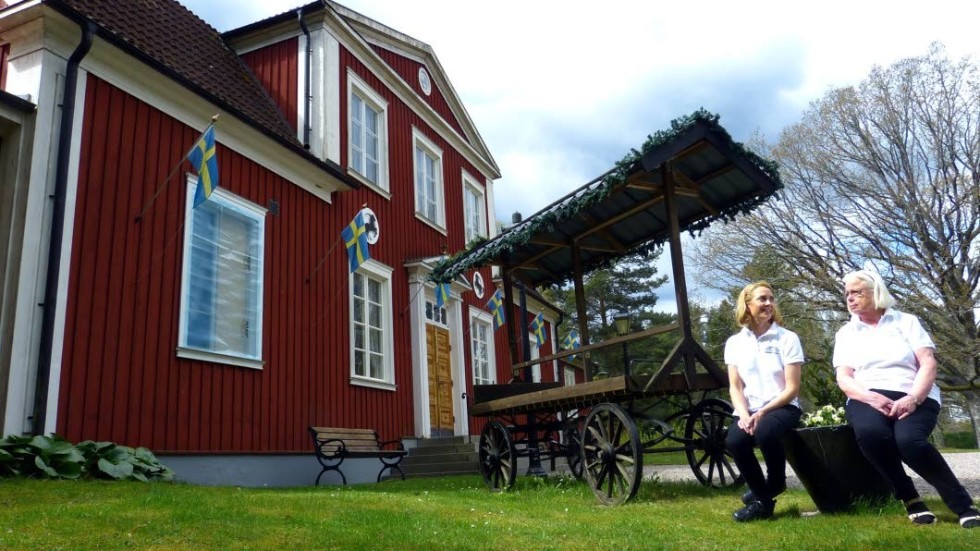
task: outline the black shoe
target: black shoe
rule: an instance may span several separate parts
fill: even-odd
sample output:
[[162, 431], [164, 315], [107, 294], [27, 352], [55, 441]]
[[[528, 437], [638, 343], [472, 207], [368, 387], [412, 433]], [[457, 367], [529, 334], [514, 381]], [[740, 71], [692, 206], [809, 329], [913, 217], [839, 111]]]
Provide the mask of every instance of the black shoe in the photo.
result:
[[915, 524], [922, 525], [929, 525], [935, 523], [936, 517], [920, 499], [917, 498], [906, 504], [906, 507], [909, 519]]
[[[751, 489], [742, 494], [741, 500], [744, 505], [747, 505], [752, 502], [758, 500], [758, 499], [754, 492]], [[775, 498], [786, 490], [786, 485], [784, 481], [780, 487], [776, 488], [771, 497]]]
[[975, 528], [980, 527], [980, 511], [971, 508], [959, 516], [959, 521], [962, 527], [967, 528]]
[[775, 504], [774, 500], [764, 503], [761, 501], [757, 500], [751, 502], [741, 509], [733, 513], [733, 519], [737, 522], [745, 522], [763, 519], [770, 519], [773, 515]]

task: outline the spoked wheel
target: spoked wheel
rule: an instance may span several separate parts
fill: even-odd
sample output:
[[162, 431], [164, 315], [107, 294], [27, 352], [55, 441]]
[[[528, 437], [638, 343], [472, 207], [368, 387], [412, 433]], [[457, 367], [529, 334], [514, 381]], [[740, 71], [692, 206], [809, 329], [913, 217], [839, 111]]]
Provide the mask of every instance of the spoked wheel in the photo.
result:
[[734, 420], [733, 407], [728, 403], [719, 399], [710, 398], [702, 401], [693, 407], [687, 419], [685, 437], [691, 445], [686, 451], [686, 456], [695, 476], [701, 484], [718, 488], [743, 484], [744, 480], [734, 462], [733, 456], [727, 449], [725, 442], [729, 427]]
[[581, 440], [581, 432], [576, 428], [571, 428], [564, 431], [567, 454], [566, 460], [571, 473], [577, 480], [581, 480], [583, 476], [583, 468]]
[[632, 498], [637, 492], [642, 476], [642, 453], [638, 431], [635, 424], [622, 408], [616, 404], [604, 403], [593, 408], [587, 418], [582, 436], [582, 460], [586, 479], [599, 501], [606, 505], [619, 505]]
[[507, 428], [500, 421], [490, 421], [482, 431], [480, 440], [479, 453], [480, 470], [484, 480], [491, 490], [508, 490], [513, 487], [516, 478], [517, 458], [515, 448]]

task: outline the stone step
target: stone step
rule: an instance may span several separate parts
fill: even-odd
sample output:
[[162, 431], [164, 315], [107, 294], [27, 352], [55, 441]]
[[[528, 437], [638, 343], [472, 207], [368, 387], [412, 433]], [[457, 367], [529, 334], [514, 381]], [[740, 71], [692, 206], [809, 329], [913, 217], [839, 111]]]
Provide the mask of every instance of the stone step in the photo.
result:
[[475, 461], [453, 461], [451, 462], [410, 465], [402, 464], [402, 469], [407, 477], [448, 475], [463, 474], [479, 474], [479, 463]]

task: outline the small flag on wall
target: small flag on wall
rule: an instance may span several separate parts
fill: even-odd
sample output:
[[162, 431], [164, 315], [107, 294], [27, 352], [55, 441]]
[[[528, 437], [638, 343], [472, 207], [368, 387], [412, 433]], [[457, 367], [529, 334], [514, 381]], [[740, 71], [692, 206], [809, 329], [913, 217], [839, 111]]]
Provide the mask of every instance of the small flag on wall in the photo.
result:
[[215, 124], [213, 121], [204, 132], [186, 156], [199, 176], [199, 180], [193, 205], [194, 209], [209, 198], [211, 194], [219, 185], [218, 168], [215, 145]]
[[436, 297], [436, 307], [439, 308], [448, 303], [450, 291], [450, 283], [437, 283], [435, 291]]
[[503, 305], [503, 299], [501, 291], [498, 289], [487, 303], [487, 308], [493, 315], [493, 322], [495, 330], [505, 323], [505, 315]]
[[[565, 338], [562, 343], [562, 349], [567, 350], [576, 349], [580, 347], [580, 340], [577, 331], [573, 329]], [[578, 354], [569, 356], [569, 359], [574, 359]]]
[[545, 325], [542, 312], [538, 314], [530, 324], [530, 330], [534, 335], [536, 339], [538, 348], [539, 347], [543, 346], [547, 339], [544, 329]]
[[363, 217], [362, 211], [359, 211], [352, 221], [343, 229], [341, 234], [348, 252], [350, 267], [350, 272], [354, 272], [362, 263], [370, 258], [367, 234]]

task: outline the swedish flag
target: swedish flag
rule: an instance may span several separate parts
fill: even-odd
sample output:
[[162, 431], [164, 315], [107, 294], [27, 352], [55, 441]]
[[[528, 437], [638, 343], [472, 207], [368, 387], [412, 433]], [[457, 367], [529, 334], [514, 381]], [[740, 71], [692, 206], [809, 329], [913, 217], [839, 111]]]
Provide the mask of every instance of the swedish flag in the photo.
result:
[[351, 222], [343, 229], [341, 234], [348, 252], [350, 267], [350, 272], [354, 272], [364, 261], [370, 259], [369, 248], [367, 240], [367, 234], [363, 217], [362, 211], [359, 211]]
[[435, 292], [436, 296], [436, 307], [441, 308], [444, 304], [448, 303], [450, 291], [450, 283], [437, 283]]
[[544, 321], [542, 312], [538, 314], [530, 324], [530, 329], [536, 339], [538, 347], [541, 347], [548, 340], [544, 330]]
[[219, 186], [218, 168], [215, 145], [215, 133], [213, 121], [204, 132], [189, 152], [187, 157], [200, 177], [193, 204], [195, 208], [208, 199], [213, 191]]
[[505, 314], [503, 306], [503, 298], [500, 290], [498, 289], [491, 298], [487, 304], [487, 308], [493, 315], [493, 322], [495, 330], [505, 323]]
[[[567, 350], [576, 349], [580, 347], [580, 339], [577, 331], [573, 329], [565, 338], [562, 343], [562, 349]], [[568, 357], [570, 360], [575, 358], [577, 354]]]

